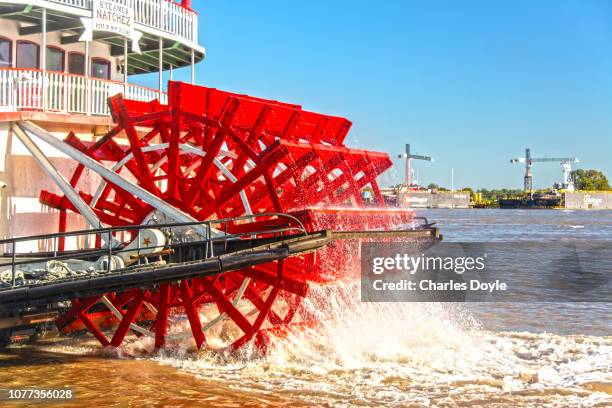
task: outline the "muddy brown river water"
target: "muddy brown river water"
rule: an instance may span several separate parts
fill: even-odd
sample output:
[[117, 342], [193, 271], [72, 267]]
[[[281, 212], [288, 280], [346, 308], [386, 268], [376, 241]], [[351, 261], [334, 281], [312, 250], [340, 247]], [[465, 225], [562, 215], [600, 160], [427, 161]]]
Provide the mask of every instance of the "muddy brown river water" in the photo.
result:
[[[101, 349], [91, 337], [64, 338], [50, 334], [29, 345], [12, 347], [0, 353], [0, 388], [72, 388], [76, 394], [74, 400], [61, 402], [56, 406], [166, 406], [170, 407], [297, 406], [412, 406], [416, 407], [493, 406], [505, 407], [526, 406], [541, 407], [612, 406], [612, 331], [609, 302], [587, 302], [525, 303], [518, 299], [512, 303], [423, 304], [419, 303], [360, 303], [359, 286], [353, 282], [344, 282], [334, 287], [318, 288], [318, 297], [329, 304], [329, 313], [321, 327], [301, 331], [275, 342], [267, 356], [255, 356], [248, 350], [239, 356], [220, 356], [192, 350], [189, 340], [156, 354], [145, 352], [150, 346], [147, 339], [133, 339], [123, 352]], [[612, 212], [588, 212], [497, 210], [428, 210], [421, 213], [438, 222], [448, 241], [559, 241], [593, 239], [612, 242]], [[26, 406], [26, 403], [6, 402], [6, 406]], [[554, 273], [564, 274], [563, 267]], [[609, 273], [604, 283], [609, 285]]]

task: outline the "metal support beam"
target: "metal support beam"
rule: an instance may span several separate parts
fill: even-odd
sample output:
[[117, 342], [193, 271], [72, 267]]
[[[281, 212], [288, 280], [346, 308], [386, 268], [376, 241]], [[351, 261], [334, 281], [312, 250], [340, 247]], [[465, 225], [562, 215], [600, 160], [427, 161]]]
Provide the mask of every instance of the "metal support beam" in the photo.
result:
[[[158, 40], [152, 43], [150, 42], [143, 43], [140, 48], [142, 52], [137, 55], [147, 54], [153, 54], [153, 57], [157, 58], [157, 55], [159, 47]], [[189, 52], [183, 49], [180, 43], [177, 42], [171, 43], [167, 41], [164, 44], [164, 50], [167, 56], [167, 51], [175, 50], [179, 52], [183, 52], [189, 54]], [[117, 56], [120, 51], [119, 44], [116, 39], [110, 38], [108, 42], [111, 44], [111, 56]]]
[[[78, 43], [82, 33], [78, 33], [80, 34], [65, 36], [61, 37], [60, 42], [62, 45], [67, 44]], [[121, 36], [117, 34], [94, 33], [93, 37], [93, 41], [98, 41], [111, 39], [116, 38], [121, 38]]]
[[[101, 299], [104, 304], [120, 322], [123, 317], [123, 315], [108, 298], [105, 294]], [[135, 331], [149, 337], [154, 337], [154, 334], [150, 331], [143, 328], [139, 326], [132, 322], [129, 326], [131, 330]]]
[[86, 110], [85, 108], [86, 115], [90, 115], [91, 111], [91, 83], [89, 78], [91, 69], [90, 68], [89, 48], [90, 42], [86, 40], [85, 45], [85, 91], [86, 101], [85, 99], [86, 106]]
[[123, 57], [124, 59], [123, 64], [124, 86], [124, 90], [123, 92], [125, 96], [127, 94], [128, 76], [128, 39], [124, 37], [124, 42]]
[[162, 100], [162, 96], [163, 90], [162, 91], [163, 83], [163, 40], [160, 36], [159, 40], [158, 61], [159, 81], [158, 85], [159, 97], [160, 102]]
[[195, 52], [192, 48], [191, 53], [191, 84], [195, 84]]
[[[19, 32], [20, 36], [36, 34], [42, 33], [44, 29], [47, 33], [49, 32], [69, 30], [78, 29], [82, 27], [82, 23], [78, 22], [71, 23], [67, 24], [66, 22], [59, 22], [47, 24], [47, 27], [45, 28], [41, 20], [41, 25], [37, 25], [24, 27], [19, 28]], [[46, 9], [43, 9], [43, 15], [47, 14], [46, 13]]]
[[152, 64], [141, 60], [140, 56], [132, 54], [130, 57], [130, 65], [132, 69], [132, 73], [147, 73], [156, 72], [157, 68], [156, 64]]
[[[106, 180], [116, 185], [144, 201], [156, 209], [177, 222], [199, 222], [195, 218], [169, 204], [165, 201], [129, 181], [120, 175], [114, 172], [80, 151], [55, 137], [43, 129], [28, 121], [18, 121], [17, 125], [70, 157], [87, 168], [94, 171]], [[202, 225], [197, 225], [192, 228], [199, 234], [205, 237], [208, 232], [207, 228]]]
[[[139, 62], [141, 66], [149, 70], [149, 72], [158, 72], [159, 69], [158, 52], [157, 48], [154, 56], [145, 54], [144, 53], [140, 55], [136, 54], [131, 54], [132, 65], [134, 65], [134, 61]], [[180, 60], [172, 57], [166, 52], [164, 56], [164, 62], [167, 63], [169, 62], [175, 65], [179, 65]]]
[[104, 228], [99, 219], [93, 211], [64, 177], [60, 174], [47, 157], [26, 133], [22, 130], [20, 126], [13, 126], [13, 132], [35, 159], [48, 176], [51, 178], [81, 215], [83, 215], [91, 227], [95, 229]]
[[42, 37], [41, 42], [40, 57], [42, 73], [42, 87], [43, 91], [41, 96], [42, 100], [42, 105], [43, 111], [46, 111], [46, 90], [47, 86], [46, 75], [46, 38], [47, 30], [46, 32], [47, 23], [46, 25], [47, 15], [46, 8], [42, 8], [42, 19], [41, 23], [42, 29], [41, 33]]
[[21, 15], [29, 13], [32, 9], [33, 5], [28, 5], [21, 9], [20, 9], [16, 11], [9, 11], [4, 13], [0, 13], [0, 18], [4, 18], [12, 16], [21, 16]]

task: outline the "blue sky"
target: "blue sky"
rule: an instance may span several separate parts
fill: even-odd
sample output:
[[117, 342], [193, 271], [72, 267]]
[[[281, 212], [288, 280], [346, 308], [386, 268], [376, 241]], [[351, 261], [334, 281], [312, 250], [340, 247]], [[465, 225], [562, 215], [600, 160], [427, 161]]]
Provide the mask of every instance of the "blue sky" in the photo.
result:
[[[404, 167], [395, 157], [410, 142], [416, 152], [434, 156], [435, 163], [415, 163], [421, 183], [435, 182], [450, 187], [451, 167], [455, 174], [455, 187], [522, 187], [523, 166], [509, 163], [510, 157], [521, 156], [528, 145], [536, 156], [576, 156], [581, 160], [580, 167], [602, 169], [612, 180], [612, 1], [559, 1], [531, 0], [495, 1], [297, 1], [195, 0], [194, 5], [200, 16], [200, 42], [207, 50], [207, 58], [196, 67], [196, 83], [301, 104], [307, 109], [349, 118], [354, 124], [347, 143], [351, 146], [384, 151], [393, 156], [396, 164], [381, 180], [384, 185], [401, 181]], [[534, 169], [534, 186], [545, 187], [562, 178], [560, 164], [538, 164]], [[189, 81], [189, 69], [176, 70], [175, 79]], [[155, 86], [157, 77], [151, 76], [136, 80]]]

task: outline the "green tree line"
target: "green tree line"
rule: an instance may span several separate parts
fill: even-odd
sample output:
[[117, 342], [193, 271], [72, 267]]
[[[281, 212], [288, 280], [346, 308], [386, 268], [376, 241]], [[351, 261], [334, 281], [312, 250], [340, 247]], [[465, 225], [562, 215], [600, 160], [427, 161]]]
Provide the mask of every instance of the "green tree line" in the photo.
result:
[[603, 172], [596, 170], [591, 170], [579, 169], [571, 172], [572, 179], [574, 180], [575, 187], [577, 190], [600, 191], [611, 191], [612, 189], [606, 177]]

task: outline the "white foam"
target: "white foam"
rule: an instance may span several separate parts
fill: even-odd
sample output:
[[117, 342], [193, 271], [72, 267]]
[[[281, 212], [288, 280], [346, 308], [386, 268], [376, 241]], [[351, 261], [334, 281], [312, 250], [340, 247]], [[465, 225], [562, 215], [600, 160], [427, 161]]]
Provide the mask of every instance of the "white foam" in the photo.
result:
[[606, 337], [566, 336], [526, 333], [497, 333], [484, 330], [459, 304], [379, 303], [363, 303], [359, 301], [358, 284], [346, 283], [332, 287], [321, 287], [311, 293], [305, 306], [321, 320], [320, 327], [298, 331], [283, 339], [275, 339], [267, 357], [253, 359], [253, 350], [246, 350], [242, 356], [216, 356], [206, 353], [164, 352], [154, 358], [158, 361], [205, 378], [214, 377], [243, 392], [258, 393], [263, 390], [309, 396], [304, 400], [310, 403], [354, 401], [371, 404], [398, 404], [440, 402], [440, 389], [447, 389], [456, 401], [482, 398], [486, 394], [529, 395], [528, 390], [553, 390], [550, 395], [560, 398], [554, 390], [559, 387], [581, 391], [579, 395], [586, 395], [581, 385], [587, 382], [609, 382], [612, 351], [612, 340]]

